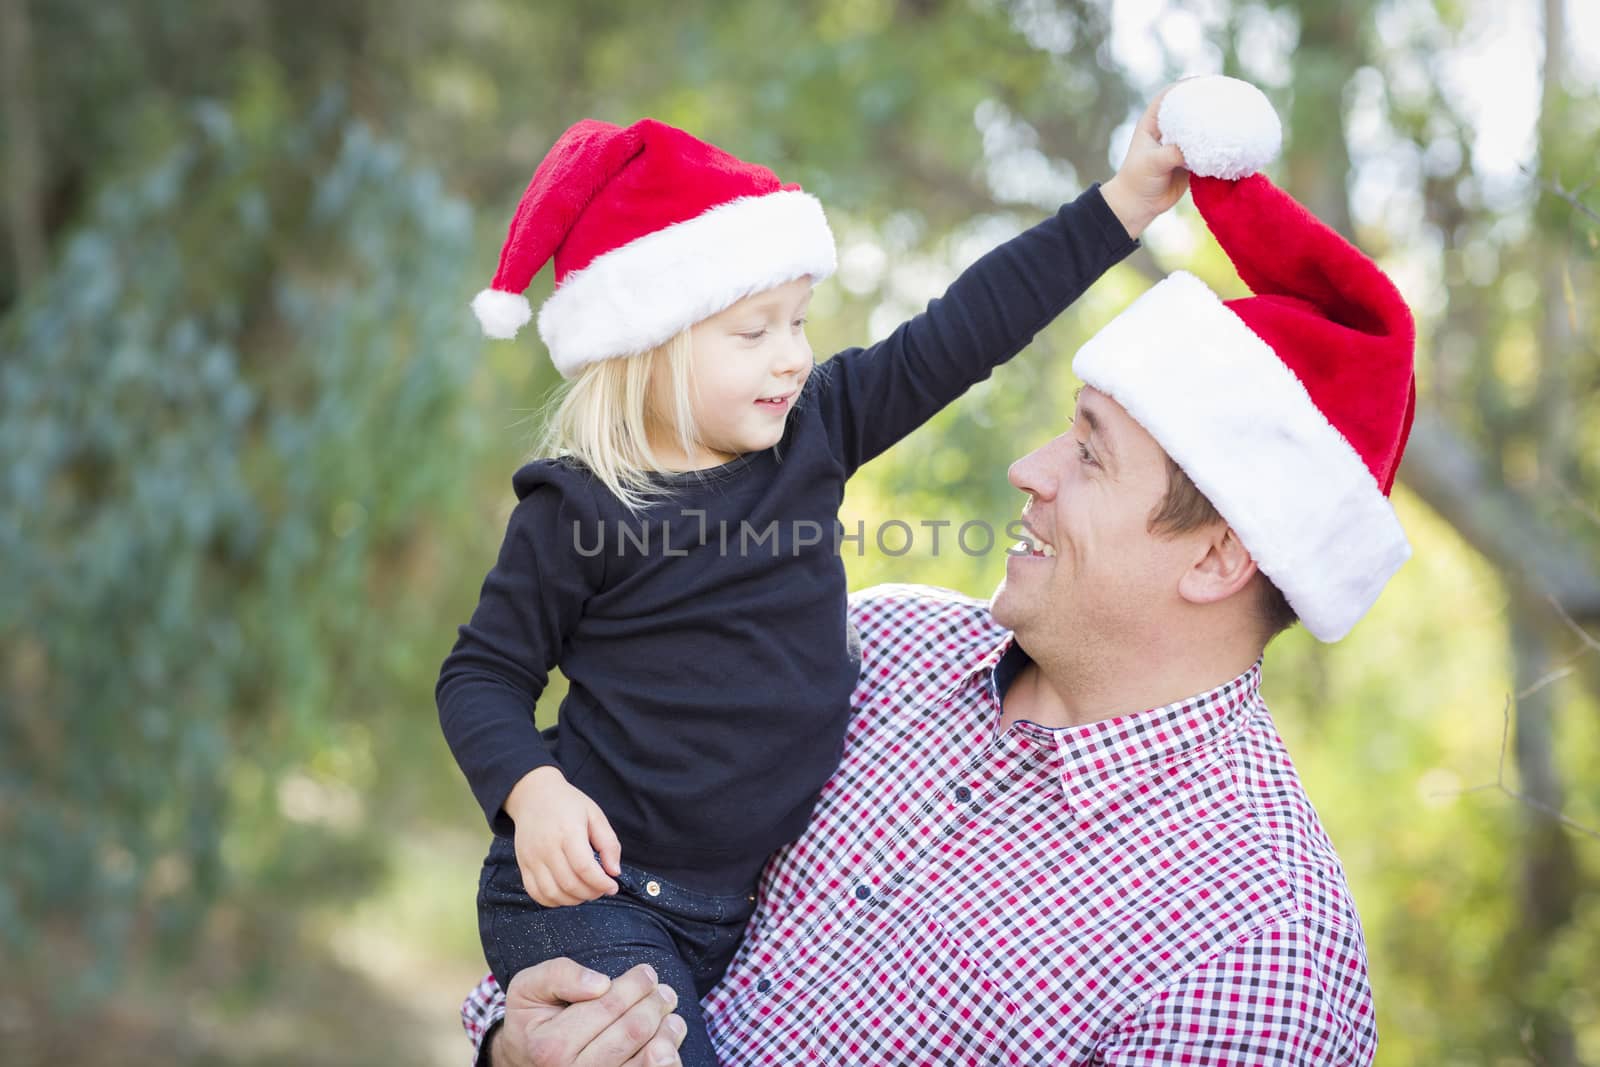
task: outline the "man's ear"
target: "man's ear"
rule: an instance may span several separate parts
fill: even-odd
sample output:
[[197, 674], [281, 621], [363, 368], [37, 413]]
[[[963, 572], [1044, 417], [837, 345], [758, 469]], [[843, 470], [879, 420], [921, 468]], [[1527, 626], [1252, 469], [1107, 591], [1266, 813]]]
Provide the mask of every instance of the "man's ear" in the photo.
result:
[[1206, 532], [1205, 538], [1198, 543], [1194, 561], [1181, 577], [1178, 592], [1183, 599], [1194, 604], [1214, 603], [1227, 599], [1246, 587], [1258, 571], [1256, 563], [1230, 526], [1220, 522]]

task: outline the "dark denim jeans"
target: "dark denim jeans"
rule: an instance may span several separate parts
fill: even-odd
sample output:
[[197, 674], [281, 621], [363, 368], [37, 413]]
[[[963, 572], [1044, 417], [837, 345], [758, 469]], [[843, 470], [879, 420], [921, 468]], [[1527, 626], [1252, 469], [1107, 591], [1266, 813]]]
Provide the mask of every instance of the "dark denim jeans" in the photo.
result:
[[517, 971], [545, 960], [565, 956], [614, 978], [640, 963], [648, 963], [679, 995], [678, 1012], [689, 1028], [679, 1053], [685, 1067], [717, 1067], [698, 1002], [722, 976], [739, 944], [755, 901], [748, 895], [719, 896], [689, 891], [624, 862], [617, 895], [572, 906], [545, 908], [526, 894], [511, 839], [496, 836], [482, 868], [478, 901], [480, 934], [487, 962], [503, 989]]

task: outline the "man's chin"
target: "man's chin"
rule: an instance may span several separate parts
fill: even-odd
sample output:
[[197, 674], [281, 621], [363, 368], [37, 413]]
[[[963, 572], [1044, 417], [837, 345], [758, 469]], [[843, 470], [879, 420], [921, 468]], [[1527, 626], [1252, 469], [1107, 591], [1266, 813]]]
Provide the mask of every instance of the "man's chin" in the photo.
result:
[[997, 624], [1011, 630], [1016, 629], [1016, 618], [1018, 614], [1017, 596], [1008, 586], [1006, 581], [1003, 577], [990, 599], [989, 606], [992, 617]]

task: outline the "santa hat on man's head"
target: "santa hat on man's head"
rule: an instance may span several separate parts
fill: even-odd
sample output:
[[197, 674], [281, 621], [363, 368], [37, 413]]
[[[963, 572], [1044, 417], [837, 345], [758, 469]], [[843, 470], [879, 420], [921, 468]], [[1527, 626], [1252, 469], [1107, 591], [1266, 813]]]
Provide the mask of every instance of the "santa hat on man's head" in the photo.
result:
[[1388, 498], [1412, 423], [1415, 399], [1413, 318], [1397, 290], [1375, 263], [1256, 171], [1275, 154], [1282, 138], [1276, 114], [1258, 89], [1233, 79], [1207, 76], [1178, 83], [1163, 99], [1158, 118], [1164, 141], [1184, 151], [1193, 198], [1207, 224], [1255, 296], [1224, 302], [1194, 275], [1178, 271], [1153, 287], [1079, 349], [1072, 365], [1080, 380], [1112, 397], [1153, 436], [1216, 508], [1316, 638], [1337, 641], [1363, 616], [1411, 550]]
[[769, 169], [743, 161], [670, 125], [646, 118], [626, 127], [586, 119], [567, 129], [537, 169], [513, 218], [494, 280], [471, 304], [487, 336], [510, 339], [533, 317], [524, 292], [547, 261], [554, 259], [556, 290], [540, 310], [538, 328], [560, 373], [569, 378], [587, 363], [646, 351], [747, 296], [804, 276], [819, 282], [836, 268], [835, 244], [820, 204], [796, 185], [784, 185]]

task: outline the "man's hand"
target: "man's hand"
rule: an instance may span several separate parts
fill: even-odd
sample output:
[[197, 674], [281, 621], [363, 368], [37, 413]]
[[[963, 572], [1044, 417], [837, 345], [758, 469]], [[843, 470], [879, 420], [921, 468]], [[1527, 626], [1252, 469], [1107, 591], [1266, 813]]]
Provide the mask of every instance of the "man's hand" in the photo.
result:
[[1159, 107], [1169, 87], [1156, 96], [1138, 122], [1124, 160], [1116, 175], [1101, 187], [1102, 196], [1122, 223], [1131, 237], [1136, 239], [1155, 218], [1176, 204], [1187, 188], [1189, 175], [1181, 152], [1176, 146], [1162, 146], [1158, 121]]
[[558, 768], [546, 765], [528, 773], [513, 787], [503, 806], [515, 824], [515, 850], [525, 889], [533, 900], [546, 907], [574, 905], [619, 892], [614, 877], [620, 873], [620, 844], [604, 813], [587, 795], [570, 784]]
[[506, 1014], [501, 1026], [491, 1034], [486, 1060], [493, 1067], [671, 1067], [681, 1064], [676, 1051], [687, 1031], [683, 1019], [671, 1013], [678, 1000], [672, 987], [659, 983], [653, 969], [641, 963], [613, 981], [568, 959], [551, 959], [517, 973], [506, 988]]

